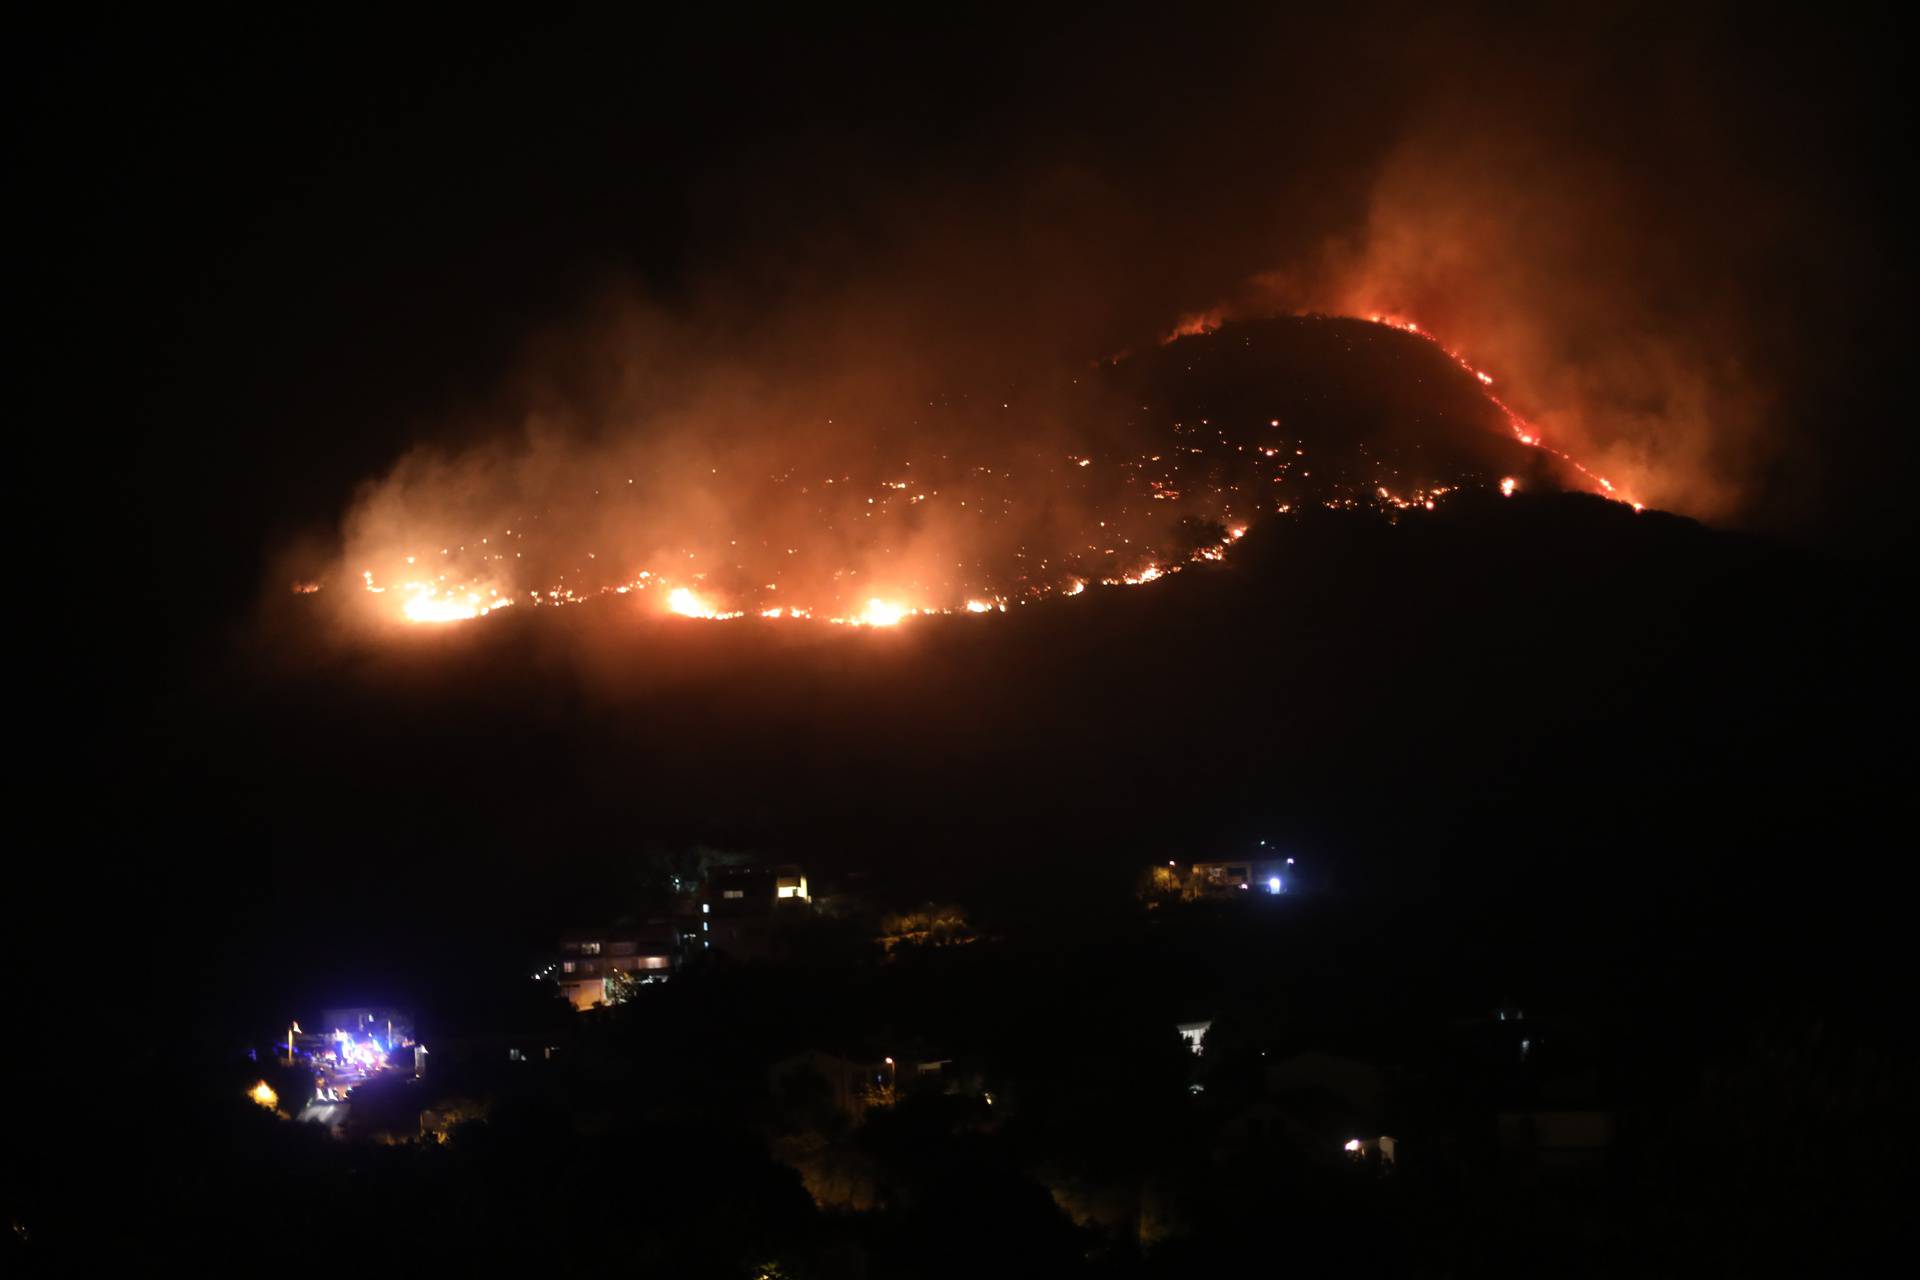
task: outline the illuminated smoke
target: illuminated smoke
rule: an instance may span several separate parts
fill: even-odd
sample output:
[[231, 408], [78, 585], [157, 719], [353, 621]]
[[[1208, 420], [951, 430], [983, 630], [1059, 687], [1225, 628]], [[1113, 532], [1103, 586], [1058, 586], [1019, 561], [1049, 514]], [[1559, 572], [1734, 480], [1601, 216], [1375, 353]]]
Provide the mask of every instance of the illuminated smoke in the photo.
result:
[[[806, 432], [776, 406], [733, 400], [726, 409], [778, 427], [736, 439], [693, 432], [719, 412], [703, 394], [649, 421], [632, 437], [589, 446], [545, 431], [459, 455], [416, 454], [368, 494], [349, 524], [346, 558], [373, 621], [466, 622], [517, 603], [535, 610], [612, 599], [637, 614], [714, 621], [748, 618], [885, 628], [928, 614], [987, 614], [1088, 588], [1146, 586], [1195, 565], [1223, 562], [1254, 522], [1314, 509], [1426, 512], [1464, 487], [1513, 492], [1500, 470], [1500, 436], [1553, 462], [1549, 482], [1624, 498], [1611, 483], [1566, 455], [1489, 390], [1493, 379], [1410, 321], [1378, 315], [1367, 320], [1308, 318], [1243, 325], [1222, 335], [1211, 316], [1183, 324], [1155, 353], [1108, 365], [1040, 393], [991, 390], [889, 409], [910, 415], [923, 453], [910, 455], [843, 408], [809, 407], [826, 431]], [[1350, 388], [1330, 392], [1351, 411], [1439, 416], [1435, 426], [1369, 430], [1293, 419], [1295, 409], [1330, 394], [1309, 384], [1359, 346], [1376, 362], [1411, 363], [1412, 406], [1374, 405]], [[1451, 392], [1429, 380], [1439, 373], [1458, 382]], [[994, 418], [1034, 427], [1009, 433]], [[1222, 418], [1194, 408], [1217, 400]]]
[[[718, 175], [692, 197], [697, 256], [710, 267], [675, 310], [620, 301], [534, 342], [521, 374], [472, 421], [443, 423], [353, 503], [332, 569], [293, 563], [273, 583], [325, 584], [322, 600], [379, 622], [452, 621], [610, 599], [631, 616], [856, 625], [942, 613], [1001, 613], [1044, 598], [1147, 583], [1231, 556], [1229, 531], [1327, 506], [1410, 518], [1476, 488], [1512, 496], [1572, 487], [1707, 518], [1750, 519], [1785, 446], [1773, 407], [1794, 365], [1767, 333], [1788, 328], [1765, 304], [1766, 266], [1818, 197], [1779, 189], [1786, 162], [1753, 172], [1740, 121], [1718, 108], [1690, 65], [1654, 66], [1629, 103], [1576, 46], [1543, 67], [1515, 66], [1496, 43], [1436, 18], [1382, 52], [1378, 87], [1336, 136], [1320, 137], [1299, 112], [1333, 87], [1273, 77], [1259, 44], [1204, 91], [1209, 109], [1136, 124], [1126, 159], [1066, 161], [1009, 147], [990, 200], [932, 166], [889, 183], [851, 181], [834, 213], [796, 214], [764, 196], [798, 175], [870, 172], [875, 156], [837, 139]], [[1141, 410], [1088, 368], [1087, 358], [1149, 352], [1171, 328], [1182, 352], [1234, 320], [1309, 314], [1367, 317], [1433, 344], [1493, 406], [1489, 427], [1538, 457], [1490, 452], [1479, 466], [1416, 470], [1305, 450], [1289, 414], [1227, 424]], [[1266, 131], [1276, 154], [1252, 154], [1243, 139]]]

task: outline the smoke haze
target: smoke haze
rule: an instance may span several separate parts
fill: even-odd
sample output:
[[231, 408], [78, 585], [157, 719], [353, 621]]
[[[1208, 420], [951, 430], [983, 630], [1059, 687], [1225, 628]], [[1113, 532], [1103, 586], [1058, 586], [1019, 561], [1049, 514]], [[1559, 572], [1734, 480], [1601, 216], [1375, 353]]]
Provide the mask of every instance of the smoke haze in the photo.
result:
[[[1647, 504], [1737, 526], [1785, 527], [1819, 508], [1818, 468], [1797, 464], [1809, 391], [1845, 357], [1794, 335], [1853, 306], [1872, 246], [1833, 235], [1849, 196], [1818, 177], [1835, 147], [1806, 114], [1839, 106], [1780, 99], [1756, 112], [1754, 84], [1788, 71], [1784, 54], [1727, 52], [1724, 20], [1627, 9], [1559, 32], [1502, 32], [1488, 15], [1465, 25], [1423, 16], [1387, 23], [1385, 40], [1284, 20], [1243, 24], [1234, 62], [1182, 66], [1187, 44], [1216, 48], [1214, 25], [1149, 51], [1134, 34], [1072, 27], [1000, 70], [999, 98], [936, 140], [910, 129], [809, 120], [714, 156], [689, 191], [684, 270], [666, 290], [614, 272], [582, 298], [576, 318], [528, 336], [518, 373], [364, 491], [346, 518], [341, 577], [392, 551], [486, 537], [520, 542], [540, 524], [541, 589], [603, 554], [619, 560], [614, 576], [693, 563], [748, 584], [790, 554], [807, 557], [803, 575], [953, 597], [994, 588], [1010, 558], [1060, 559], [1118, 498], [1062, 485], [1074, 459], [1154, 446], [1126, 436], [1125, 406], [1092, 403], [1080, 381], [1101, 358], [1151, 345], [1192, 314], [1235, 317], [1315, 311], [1408, 319], [1494, 375], [1502, 398], [1563, 449]], [[947, 515], [874, 526], [863, 500], [897, 484], [942, 489]], [[1166, 528], [1143, 527], [1141, 545], [1167, 542]]]
[[[1142, 6], [1044, 18], [988, 12], [929, 28], [572, 15], [514, 33], [396, 24], [375, 33], [319, 21], [300, 32], [109, 24], [39, 45], [16, 137], [47, 245], [37, 346], [21, 353], [62, 381], [44, 418], [70, 437], [124, 422], [129, 446], [107, 450], [106, 495], [130, 522], [115, 562], [170, 619], [228, 619], [267, 586], [361, 573], [360, 553], [567, 523], [556, 573], [605, 550], [611, 514], [588, 499], [631, 478], [648, 514], [619, 549], [624, 574], [693, 542], [769, 541], [796, 503], [766, 490], [775, 475], [898, 483], [903, 463], [992, 469], [1008, 520], [983, 544], [977, 524], [917, 536], [906, 560], [968, 579], [970, 562], [1044, 553], [1109, 498], [1048, 487], [1047, 467], [1138, 446], [1124, 412], [1075, 384], [1100, 360], [1149, 349], [1189, 316], [1375, 312], [1414, 322], [1495, 378], [1494, 392], [1561, 448], [1650, 504], [1737, 527], [1837, 538], [1902, 519], [1881, 453], [1888, 378], [1900, 365], [1896, 157], [1905, 155], [1899, 49], [1889, 10], [1769, 22], [1730, 6], [1606, 5], [1544, 15], [1389, 5], [1325, 15]], [[862, 575], [888, 563], [845, 527]]]

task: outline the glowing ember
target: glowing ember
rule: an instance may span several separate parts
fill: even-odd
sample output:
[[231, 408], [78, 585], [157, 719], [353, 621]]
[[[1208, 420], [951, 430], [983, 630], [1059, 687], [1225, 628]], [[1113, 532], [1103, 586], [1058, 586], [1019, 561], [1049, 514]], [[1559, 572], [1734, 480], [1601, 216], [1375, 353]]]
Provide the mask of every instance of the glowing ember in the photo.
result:
[[1500, 490], [1503, 496], [1511, 496], [1516, 490], [1518, 486], [1516, 479], [1512, 477], [1506, 477], [1501, 480], [1500, 485]]

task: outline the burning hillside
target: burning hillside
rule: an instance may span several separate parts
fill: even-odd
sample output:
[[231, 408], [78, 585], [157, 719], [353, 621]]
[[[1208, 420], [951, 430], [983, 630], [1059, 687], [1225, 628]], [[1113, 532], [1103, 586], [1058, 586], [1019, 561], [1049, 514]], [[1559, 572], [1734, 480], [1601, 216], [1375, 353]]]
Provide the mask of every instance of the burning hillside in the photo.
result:
[[516, 453], [409, 459], [364, 499], [349, 521], [345, 558], [328, 585], [347, 584], [356, 610], [380, 622], [440, 623], [477, 618], [505, 607], [548, 608], [608, 599], [657, 614], [712, 620], [751, 617], [884, 627], [922, 613], [992, 613], [1051, 596], [1152, 582], [1196, 563], [1221, 560], [1254, 523], [1326, 510], [1374, 509], [1389, 519], [1431, 509], [1462, 489], [1568, 488], [1613, 494], [1612, 486], [1551, 447], [1491, 390], [1492, 378], [1405, 321], [1313, 316], [1187, 327], [1163, 344], [1040, 389], [953, 391], [865, 420], [833, 407], [781, 426], [770, 438], [802, 441], [782, 454], [755, 434], [690, 447], [698, 422], [597, 449], [532, 442]]

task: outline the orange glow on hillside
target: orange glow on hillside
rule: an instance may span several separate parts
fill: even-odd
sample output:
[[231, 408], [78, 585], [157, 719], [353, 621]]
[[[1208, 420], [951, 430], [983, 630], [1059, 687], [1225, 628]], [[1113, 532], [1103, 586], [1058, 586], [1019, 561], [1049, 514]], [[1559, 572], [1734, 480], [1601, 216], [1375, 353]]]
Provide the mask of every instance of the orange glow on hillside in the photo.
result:
[[[1463, 487], [1514, 495], [1522, 479], [1461, 469], [1424, 476], [1390, 457], [1324, 458], [1263, 403], [1252, 422], [1166, 414], [1165, 431], [1136, 453], [1064, 451], [990, 465], [940, 454], [890, 458], [866, 474], [805, 472], [778, 459], [752, 457], [734, 489], [708, 493], [698, 524], [669, 517], [646, 525], [646, 539], [596, 546], [573, 529], [562, 538], [537, 512], [465, 531], [407, 509], [350, 553], [365, 556], [360, 582], [379, 619], [416, 625], [445, 625], [475, 620], [514, 605], [555, 607], [631, 595], [644, 613], [710, 621], [744, 618], [887, 629], [916, 616], [1007, 613], [1011, 605], [1153, 583], [1191, 567], [1225, 562], [1256, 522], [1316, 508], [1378, 511], [1393, 520], [1431, 510]], [[1491, 391], [1495, 380], [1409, 318], [1378, 312], [1367, 319], [1432, 345], [1467, 374], [1517, 443], [1555, 457], [1597, 493], [1642, 509], [1609, 481], [1543, 441], [1541, 432]], [[677, 510], [674, 487], [632, 498], [627, 478], [619, 500], [649, 505], [612, 509], [588, 537], [619, 537], [623, 510]], [[1216, 310], [1186, 316], [1164, 341], [1195, 340], [1220, 328], [1226, 317]], [[1045, 528], [1021, 523], [1025, 511], [1059, 511]], [[310, 595], [322, 582], [301, 578], [293, 592]]]

